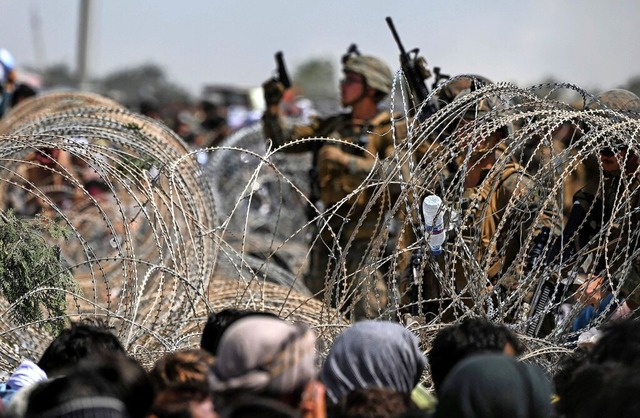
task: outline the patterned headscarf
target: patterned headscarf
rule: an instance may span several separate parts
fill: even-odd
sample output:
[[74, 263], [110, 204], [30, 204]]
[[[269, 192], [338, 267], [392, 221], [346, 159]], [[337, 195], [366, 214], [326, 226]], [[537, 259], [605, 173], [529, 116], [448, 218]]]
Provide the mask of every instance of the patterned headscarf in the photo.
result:
[[418, 338], [403, 326], [397, 323], [378, 321], [362, 321], [356, 323], [341, 334], [335, 341], [321, 370], [320, 379], [325, 384], [327, 395], [334, 404], [353, 390], [372, 387], [392, 389], [398, 392], [409, 394], [418, 382], [426, 363], [426, 358], [419, 348]]
[[220, 343], [210, 379], [211, 389], [218, 393], [237, 391], [245, 391], [251, 393], [290, 394], [299, 389], [316, 376], [315, 359], [315, 336], [307, 326], [302, 324], [291, 324], [276, 318], [253, 316], [235, 321], [224, 334]]

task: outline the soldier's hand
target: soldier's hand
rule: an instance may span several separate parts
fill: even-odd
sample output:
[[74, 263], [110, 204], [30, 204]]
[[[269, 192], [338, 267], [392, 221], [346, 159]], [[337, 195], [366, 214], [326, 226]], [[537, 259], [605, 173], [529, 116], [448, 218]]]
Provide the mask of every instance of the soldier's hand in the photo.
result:
[[262, 85], [265, 102], [267, 106], [279, 104], [283, 96], [285, 90], [285, 86], [281, 82], [274, 78], [272, 78], [263, 83]]
[[349, 163], [350, 155], [339, 148], [339, 147], [331, 145], [325, 145], [320, 148], [319, 157], [320, 159], [334, 161], [346, 167]]

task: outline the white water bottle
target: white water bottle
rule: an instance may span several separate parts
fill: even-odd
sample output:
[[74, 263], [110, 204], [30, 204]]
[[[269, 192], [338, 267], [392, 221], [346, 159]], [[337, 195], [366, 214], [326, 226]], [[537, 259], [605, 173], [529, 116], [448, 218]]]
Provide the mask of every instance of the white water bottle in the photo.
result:
[[422, 207], [425, 223], [425, 234], [431, 253], [436, 256], [440, 255], [442, 251], [442, 246], [446, 239], [446, 233], [444, 229], [443, 211], [441, 210], [442, 200], [436, 195], [428, 195], [423, 201]]

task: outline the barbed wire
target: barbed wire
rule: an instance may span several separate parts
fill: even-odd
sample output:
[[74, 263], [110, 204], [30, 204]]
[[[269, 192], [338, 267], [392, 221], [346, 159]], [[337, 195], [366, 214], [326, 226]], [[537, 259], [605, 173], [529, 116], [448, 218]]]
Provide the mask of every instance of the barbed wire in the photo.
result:
[[[584, 107], [598, 98], [574, 85], [549, 83], [523, 89], [507, 83], [485, 84], [456, 98], [426, 120], [396, 119], [393, 125], [395, 149], [393, 156], [378, 161], [363, 183], [341, 201], [326, 208], [314, 207], [308, 219], [310, 154], [293, 157], [288, 148], [305, 141], [329, 141], [349, 147], [355, 146], [339, 138], [305, 138], [275, 149], [263, 137], [260, 123], [237, 132], [216, 147], [193, 151], [165, 125], [129, 111], [106, 98], [79, 92], [46, 94], [18, 106], [0, 122], [0, 209], [28, 218], [41, 212], [73, 232], [67, 241], [57, 241], [65, 267], [80, 284], [82, 292], [67, 292], [69, 318], [105, 317], [131, 353], [150, 365], [166, 351], [196, 346], [208, 313], [229, 307], [269, 310], [291, 320], [303, 320], [316, 328], [324, 351], [348, 321], [342, 314], [362, 298], [371, 317], [401, 321], [421, 336], [426, 351], [441, 326], [478, 315], [506, 325], [524, 337], [529, 349], [526, 357], [552, 370], [558, 357], [576, 343], [575, 321], [587, 305], [600, 302], [588, 285], [595, 280], [604, 280], [597, 288], [620, 299], [629, 289], [627, 277], [638, 257], [637, 168], [619, 173], [614, 182], [599, 157], [601, 150], [623, 150], [627, 166], [638, 152], [639, 120], [632, 114], [601, 107], [593, 110]], [[0, 351], [5, 355], [0, 369], [10, 371], [23, 356], [36, 356], [51, 339], [34, 324], [16, 324], [5, 314], [0, 324]], [[360, 273], [346, 278], [344, 265], [351, 246], [322, 241], [317, 231], [348, 222], [356, 236], [362, 224], [345, 214], [375, 214], [376, 225], [360, 261]], [[420, 207], [425, 195], [438, 194], [444, 202], [446, 240], [441, 256], [430, 254]], [[303, 281], [312, 245], [326, 245], [332, 252], [334, 267], [326, 269], [324, 300], [315, 299]], [[591, 186], [595, 197], [585, 210], [587, 219], [563, 237], [576, 191]], [[434, 100], [474, 75], [462, 75], [446, 81], [431, 93]], [[547, 283], [551, 293], [544, 304], [533, 308], [541, 283]], [[549, 226], [552, 238], [541, 243], [538, 237], [542, 227]], [[481, 147], [496, 131], [506, 132], [500, 141]], [[366, 196], [366, 205], [357, 212], [351, 210], [358, 196]], [[209, 153], [206, 165], [198, 164], [197, 153]], [[468, 187], [479, 171], [482, 187]], [[538, 260], [531, 264], [531, 255], [538, 244]], [[605, 322], [607, 315], [600, 315], [590, 326]], [[589, 228], [589, 240], [576, 245]], [[460, 123], [464, 115], [473, 114], [470, 122]], [[407, 113], [406, 97], [399, 107]], [[2, 313], [12, 309], [3, 301]], [[505, 181], [513, 193], [505, 193]], [[482, 166], [490, 156], [491, 166]]]

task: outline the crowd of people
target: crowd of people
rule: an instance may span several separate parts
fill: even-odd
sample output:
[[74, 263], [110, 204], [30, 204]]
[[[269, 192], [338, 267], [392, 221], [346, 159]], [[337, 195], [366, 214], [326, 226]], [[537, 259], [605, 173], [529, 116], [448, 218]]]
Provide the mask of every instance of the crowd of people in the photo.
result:
[[200, 347], [164, 353], [148, 368], [128, 354], [115, 333], [103, 323], [87, 320], [70, 324], [50, 343], [39, 359], [25, 359], [1, 387], [2, 417], [104, 417], [157, 418], [194, 417], [323, 417], [376, 418], [409, 417], [494, 418], [581, 418], [610, 416], [630, 418], [640, 413], [640, 405], [634, 396], [640, 344], [640, 323], [628, 320], [608, 324], [596, 342], [564, 355], [554, 373], [548, 373], [536, 364], [525, 360], [527, 349], [517, 335], [507, 327], [481, 318], [472, 318], [439, 329], [430, 347], [425, 347], [415, 334], [397, 322], [362, 320], [344, 329], [323, 356], [317, 350], [314, 330], [304, 323], [286, 321], [269, 312], [227, 309], [210, 315], [201, 336]]
[[[510, 327], [481, 318], [460, 319], [471, 302], [469, 287], [481, 286], [505, 299], [519, 284], [512, 274], [525, 231], [563, 239], [545, 239], [547, 258], [564, 256], [565, 248], [554, 249], [553, 242], [573, 242], [574, 253], [593, 245], [593, 237], [613, 221], [621, 182], [637, 182], [638, 157], [623, 141], [607, 140], [596, 158], [605, 178], [588, 178], [574, 197], [566, 220], [548, 214], [539, 189], [525, 167], [512, 160], [497, 171], [496, 164], [506, 158], [505, 142], [514, 127], [498, 123], [480, 136], [473, 128], [475, 121], [495, 114], [501, 106], [489, 97], [474, 103], [453, 122], [459, 142], [457, 165], [465, 167], [461, 177], [447, 167], [439, 171], [457, 179], [467, 199], [475, 198], [476, 209], [465, 216], [467, 240], [480, 236], [482, 242], [467, 257], [484, 263], [487, 283], [469, 283], [465, 268], [468, 259], [442, 257], [419, 265], [419, 281], [406, 256], [395, 267], [404, 272], [400, 290], [411, 313], [434, 314], [445, 323], [428, 346], [400, 322], [370, 320], [386, 301], [387, 284], [381, 271], [363, 268], [363, 254], [372, 251], [371, 237], [382, 233], [381, 213], [393, 205], [402, 191], [391, 183], [384, 194], [375, 189], [359, 190], [362, 183], [376, 172], [381, 178], [389, 167], [382, 163], [397, 151], [397, 144], [408, 137], [397, 122], [400, 117], [379, 106], [393, 91], [394, 74], [383, 61], [353, 49], [342, 59], [344, 78], [340, 81], [341, 101], [348, 111], [324, 118], [315, 115], [298, 125], [282, 119], [282, 101], [287, 89], [275, 78], [264, 83], [266, 109], [261, 119], [264, 136], [285, 152], [312, 152], [312, 185], [309, 198], [316, 215], [331, 206], [335, 214], [319, 229], [310, 250], [305, 283], [311, 294], [336, 307], [353, 323], [336, 338], [327, 353], [318, 353], [314, 329], [307, 324], [290, 322], [266, 312], [228, 310], [212, 314], [204, 328], [200, 348], [165, 353], [148, 369], [127, 352], [113, 332], [100, 324], [76, 323], [59, 335], [37, 361], [26, 359], [2, 386], [3, 415], [9, 417], [327, 417], [557, 417], [636, 416], [640, 408], [633, 395], [640, 334], [638, 322], [625, 318], [638, 307], [640, 275], [637, 261], [624, 270], [625, 278], [601, 276], [608, 249], [593, 261], [584, 289], [595, 286], [609, 292], [593, 299], [572, 326], [578, 332], [606, 314], [609, 321], [594, 332], [597, 337], [566, 355], [553, 375], [525, 359], [527, 348]], [[218, 145], [230, 132], [229, 122], [213, 103], [202, 101], [194, 115], [179, 113], [172, 128], [195, 149]], [[598, 95], [590, 110], [603, 107], [620, 111], [640, 111], [640, 97], [618, 90]], [[634, 193], [626, 198], [633, 216], [624, 218], [617, 245], [632, 245], [637, 225], [637, 187], [626, 187]], [[10, 93], [18, 98], [12, 64], [5, 57], [2, 63], [3, 107], [10, 107]], [[429, 166], [440, 152], [429, 141], [411, 157], [417, 166]], [[409, 227], [396, 237], [400, 250], [420, 238]], [[142, 104], [139, 111], [150, 118], [161, 117], [152, 102]], [[453, 283], [445, 289], [437, 272], [455, 271]], [[469, 86], [455, 93], [452, 100], [464, 101], [478, 86]], [[424, 187], [445, 195], [445, 183], [434, 180]], [[399, 222], [414, 215], [409, 210], [394, 212]], [[408, 177], [409, 160], [397, 159], [405, 162], [397, 169]], [[332, 250], [336, 247], [347, 249], [339, 260]], [[436, 225], [427, 225], [426, 240]], [[601, 212], [592, 211], [598, 200]], [[346, 285], [335, 285], [346, 276]]]

